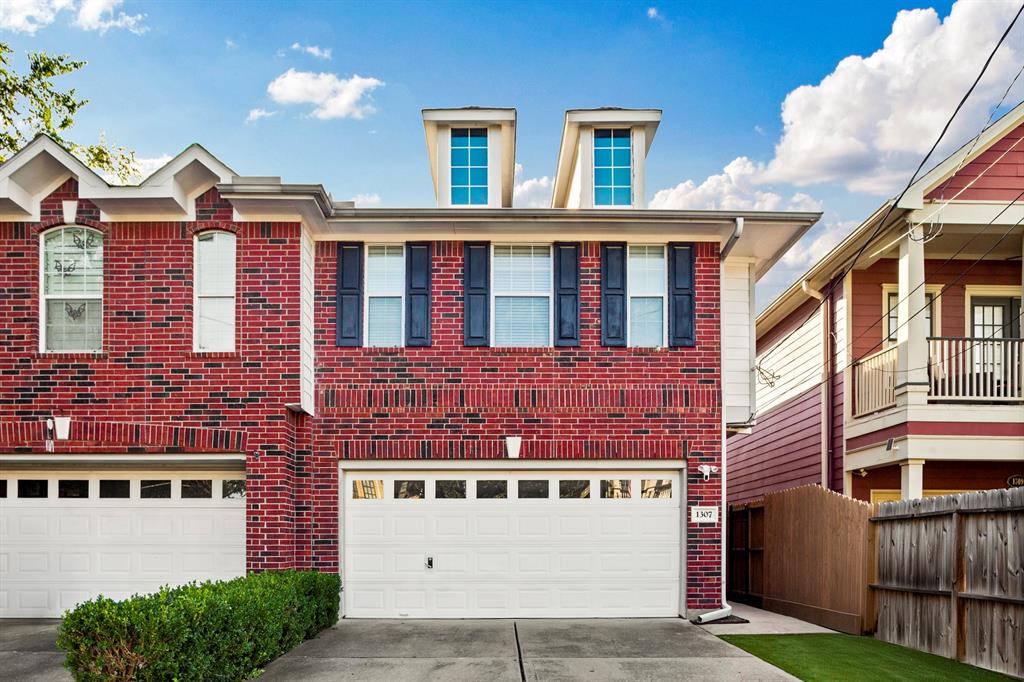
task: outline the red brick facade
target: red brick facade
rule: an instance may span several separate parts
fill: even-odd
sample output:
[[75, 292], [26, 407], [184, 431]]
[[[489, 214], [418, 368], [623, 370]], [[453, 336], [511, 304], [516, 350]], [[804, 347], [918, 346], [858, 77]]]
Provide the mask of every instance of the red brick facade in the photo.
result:
[[[246, 452], [248, 474], [248, 566], [254, 570], [293, 567], [338, 571], [338, 459], [483, 459], [504, 457], [504, 436], [522, 435], [522, 459], [658, 459], [687, 457], [687, 500], [690, 505], [719, 505], [721, 482], [716, 474], [706, 483], [696, 469], [701, 464], [721, 465], [720, 274], [717, 243], [699, 243], [696, 252], [696, 347], [659, 350], [603, 347], [600, 343], [600, 251], [598, 242], [585, 242], [581, 254], [581, 345], [576, 348], [515, 349], [467, 348], [462, 343], [462, 242], [435, 242], [433, 265], [432, 347], [392, 349], [338, 348], [334, 341], [335, 242], [317, 242], [315, 264], [316, 417], [297, 416], [284, 406], [300, 402], [300, 226], [293, 223], [231, 223], [232, 207], [211, 189], [197, 202], [197, 222], [99, 223], [99, 211], [82, 201], [77, 219], [104, 231], [104, 353], [97, 355], [38, 354], [39, 229], [59, 222], [62, 200], [75, 199], [76, 183], [69, 181], [45, 201], [41, 224], [1, 223], [0, 315], [7, 322], [0, 331], [0, 449], [11, 452], [42, 452], [44, 419], [59, 412], [73, 416], [72, 440], [57, 443], [57, 452]], [[192, 234], [208, 227], [237, 231], [236, 353], [198, 354], [192, 351]], [[686, 552], [689, 608], [706, 610], [720, 604], [721, 527], [689, 525]]]

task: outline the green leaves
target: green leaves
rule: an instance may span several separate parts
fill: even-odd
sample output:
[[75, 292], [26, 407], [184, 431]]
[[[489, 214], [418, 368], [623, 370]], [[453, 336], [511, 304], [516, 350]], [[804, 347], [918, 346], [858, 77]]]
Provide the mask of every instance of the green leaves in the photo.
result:
[[89, 682], [106, 680], [245, 680], [273, 659], [338, 621], [340, 585], [339, 576], [314, 572], [261, 572], [227, 582], [211, 582], [163, 589], [152, 595], [137, 596], [118, 602], [102, 597], [82, 604], [66, 614], [59, 629], [57, 645], [68, 653], [65, 664], [76, 680]]
[[18, 75], [9, 60], [14, 51], [6, 43], [0, 42], [0, 163], [5, 161], [37, 135], [44, 132], [93, 169], [116, 176], [123, 183], [131, 182], [139, 171], [133, 152], [119, 145], [110, 145], [102, 135], [98, 143], [90, 145], [77, 144], [64, 136], [73, 125], [76, 113], [88, 103], [88, 99], [79, 99], [74, 88], [63, 91], [57, 88], [52, 79], [80, 70], [87, 62], [72, 59], [67, 54], [53, 56], [40, 52], [28, 52], [28, 73]]

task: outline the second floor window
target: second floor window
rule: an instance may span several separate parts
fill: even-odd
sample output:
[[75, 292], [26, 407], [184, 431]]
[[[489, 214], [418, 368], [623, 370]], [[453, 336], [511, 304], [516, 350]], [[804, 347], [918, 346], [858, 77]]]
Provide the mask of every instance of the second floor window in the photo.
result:
[[[886, 296], [887, 308], [886, 323], [887, 321], [886, 340], [892, 342], [896, 341], [900, 324], [898, 320], [898, 311], [899, 295], [895, 292], [889, 292]], [[916, 313], [923, 316], [927, 327], [929, 336], [937, 336], [933, 319], [934, 293], [929, 292], [925, 294], [926, 303], [926, 307], [923, 312]], [[918, 311], [911, 311], [912, 314]]]
[[366, 295], [367, 299], [366, 332], [367, 346], [378, 347], [395, 347], [403, 345], [403, 310], [405, 283], [405, 267], [404, 244], [391, 244], [389, 245], [371, 245], [367, 246], [366, 267]]
[[660, 245], [630, 245], [628, 249], [627, 274], [627, 283], [629, 314], [628, 345], [635, 347], [660, 347], [665, 345], [664, 331], [665, 327], [666, 297], [667, 279], [665, 249]]
[[195, 252], [194, 349], [199, 352], [232, 352], [235, 347], [235, 280], [236, 236], [228, 232], [212, 231], [197, 235], [195, 239]]
[[493, 250], [492, 277], [493, 301], [493, 337], [495, 346], [541, 347], [550, 345], [551, 324], [550, 309], [551, 305], [552, 267], [551, 247], [547, 245], [494, 245]]
[[41, 350], [51, 352], [98, 352], [102, 350], [103, 284], [103, 235], [98, 231], [82, 227], [71, 226], [50, 230], [41, 236], [42, 254]]
[[488, 205], [488, 141], [486, 128], [452, 128], [451, 133], [451, 205]]
[[631, 175], [631, 133], [629, 129], [595, 129], [594, 134], [594, 206], [632, 206]]

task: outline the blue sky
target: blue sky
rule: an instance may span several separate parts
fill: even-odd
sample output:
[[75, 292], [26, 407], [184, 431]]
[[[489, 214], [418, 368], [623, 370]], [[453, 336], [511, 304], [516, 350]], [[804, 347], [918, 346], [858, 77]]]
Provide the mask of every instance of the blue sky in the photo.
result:
[[[951, 2], [875, 1], [858, 5], [819, 2], [555, 3], [509, 2], [241, 3], [151, 3], [111, 0], [0, 0], [0, 38], [16, 49], [15, 63], [23, 66], [25, 50], [65, 52], [89, 62], [82, 72], [64, 79], [92, 101], [79, 116], [73, 137], [92, 142], [102, 132], [147, 160], [173, 154], [198, 141], [241, 174], [282, 176], [286, 182], [320, 182], [338, 199], [360, 197], [364, 205], [430, 206], [433, 200], [419, 110], [424, 107], [476, 105], [515, 106], [518, 110], [517, 158], [525, 185], [519, 202], [537, 202], [553, 172], [564, 109], [605, 105], [662, 108], [663, 120], [648, 161], [648, 194], [664, 207], [820, 207], [827, 215], [800, 255], [781, 266], [759, 294], [761, 305], [814, 257], [895, 191], [929, 145], [1013, 13], [1013, 2], [961, 3], [951, 18]], [[982, 125], [1024, 49], [1017, 37], [953, 135], [963, 140]], [[892, 37], [899, 10], [935, 10], [906, 14]], [[791, 125], [784, 129], [781, 112], [786, 101]], [[271, 115], [246, 122], [254, 109]]]

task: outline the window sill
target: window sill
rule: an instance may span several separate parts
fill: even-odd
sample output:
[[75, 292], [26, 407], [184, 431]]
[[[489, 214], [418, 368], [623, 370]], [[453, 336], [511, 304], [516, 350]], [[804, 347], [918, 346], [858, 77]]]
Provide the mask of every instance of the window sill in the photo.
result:
[[190, 353], [190, 358], [201, 359], [241, 359], [241, 354], [237, 351], [195, 351], [195, 350]]
[[33, 357], [37, 359], [66, 360], [89, 360], [106, 359], [109, 355], [104, 351], [47, 351], [33, 353]]

